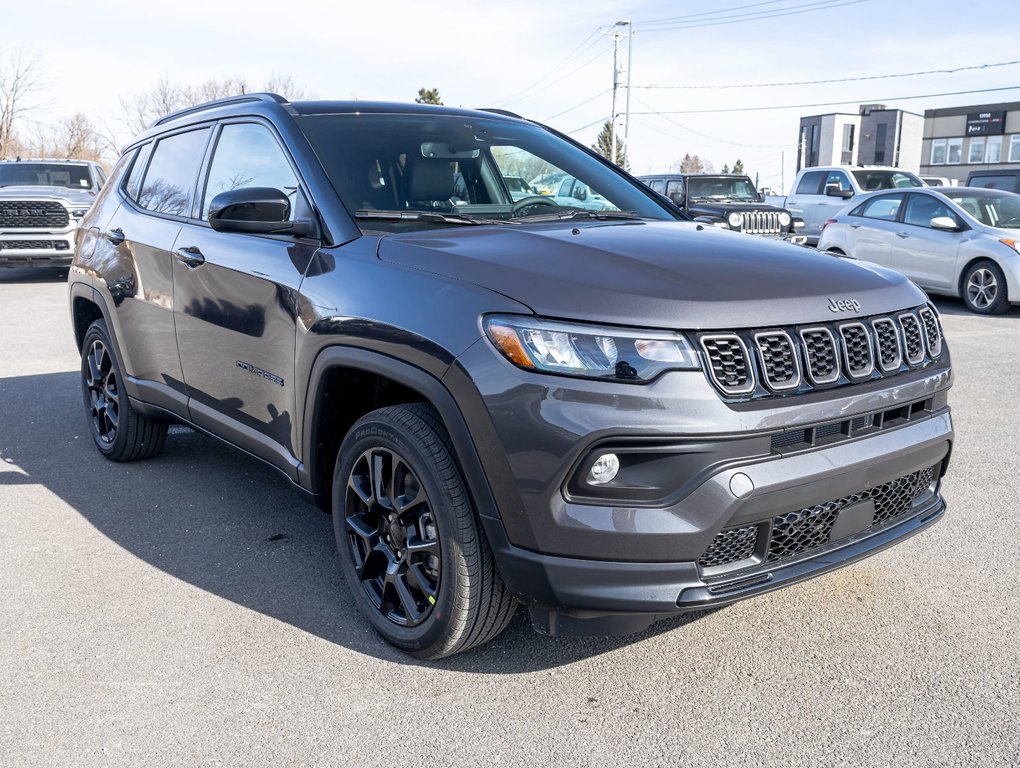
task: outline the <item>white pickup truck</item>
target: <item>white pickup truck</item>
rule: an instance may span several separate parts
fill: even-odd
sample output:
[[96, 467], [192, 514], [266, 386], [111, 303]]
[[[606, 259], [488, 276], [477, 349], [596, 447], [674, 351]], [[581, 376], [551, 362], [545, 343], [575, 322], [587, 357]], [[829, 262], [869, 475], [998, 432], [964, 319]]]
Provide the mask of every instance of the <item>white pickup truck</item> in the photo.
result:
[[803, 219], [805, 225], [801, 233], [806, 236], [808, 245], [816, 247], [824, 224], [849, 204], [854, 197], [860, 194], [877, 190], [910, 187], [925, 187], [924, 182], [912, 172], [892, 167], [874, 166], [826, 166], [805, 168], [798, 172], [792, 187], [793, 192], [786, 197], [769, 196], [764, 199], [766, 203], [788, 209], [793, 216]]

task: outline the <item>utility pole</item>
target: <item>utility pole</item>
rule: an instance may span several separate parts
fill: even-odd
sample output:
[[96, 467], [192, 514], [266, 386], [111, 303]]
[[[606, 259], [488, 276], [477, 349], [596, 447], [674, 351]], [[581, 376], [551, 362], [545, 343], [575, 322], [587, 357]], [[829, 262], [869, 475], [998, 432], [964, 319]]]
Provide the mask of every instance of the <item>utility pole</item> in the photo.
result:
[[624, 137], [624, 143], [625, 147], [629, 147], [629, 129], [631, 82], [632, 60], [632, 50], [634, 34], [632, 23], [630, 20], [618, 22], [618, 25], [627, 25], [628, 29], [627, 58], [627, 70], [625, 112]]
[[613, 73], [612, 96], [612, 107], [610, 123], [611, 143], [611, 149], [610, 162], [616, 164], [617, 152], [616, 119], [617, 117], [617, 92], [619, 80], [618, 58], [620, 34], [619, 29], [620, 23], [618, 22], [613, 29]]

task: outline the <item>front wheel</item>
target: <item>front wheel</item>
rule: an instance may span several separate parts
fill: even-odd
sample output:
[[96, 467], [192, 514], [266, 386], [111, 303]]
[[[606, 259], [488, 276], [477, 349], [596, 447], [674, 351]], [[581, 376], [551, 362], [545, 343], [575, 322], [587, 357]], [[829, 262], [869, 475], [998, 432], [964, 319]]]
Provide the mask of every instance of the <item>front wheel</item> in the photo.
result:
[[1007, 311], [1009, 307], [1005, 278], [999, 266], [990, 260], [978, 262], [970, 267], [965, 274], [962, 282], [963, 286], [962, 297], [964, 302], [971, 311], [980, 314], [997, 314]]
[[386, 641], [420, 658], [443, 658], [487, 642], [504, 630], [518, 607], [496, 570], [494, 560], [463, 481], [446, 431], [435, 410], [425, 403], [382, 408], [365, 415], [351, 429], [341, 445], [334, 472], [332, 503], [334, 531], [345, 578], [359, 610]]

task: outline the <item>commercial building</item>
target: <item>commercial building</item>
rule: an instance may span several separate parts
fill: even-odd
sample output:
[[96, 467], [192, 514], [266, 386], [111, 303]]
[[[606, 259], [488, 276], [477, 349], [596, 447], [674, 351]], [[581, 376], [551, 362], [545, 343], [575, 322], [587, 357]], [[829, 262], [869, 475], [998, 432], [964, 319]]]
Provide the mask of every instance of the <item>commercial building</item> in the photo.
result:
[[921, 115], [897, 109], [889, 109], [879, 104], [861, 105], [858, 113], [831, 113], [800, 118], [798, 168], [832, 165], [886, 165], [899, 167], [918, 172], [920, 164], [924, 119]]
[[925, 110], [920, 170], [922, 175], [942, 176], [965, 183], [969, 174], [976, 171], [995, 170], [1020, 170], [1020, 102], [994, 104]]

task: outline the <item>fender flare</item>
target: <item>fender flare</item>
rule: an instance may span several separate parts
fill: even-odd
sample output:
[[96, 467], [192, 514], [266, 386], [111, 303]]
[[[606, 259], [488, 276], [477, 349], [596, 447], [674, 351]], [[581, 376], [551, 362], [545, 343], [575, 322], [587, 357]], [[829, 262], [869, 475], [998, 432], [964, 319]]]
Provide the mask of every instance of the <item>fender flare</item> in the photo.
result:
[[[310, 372], [303, 411], [301, 447], [304, 461], [299, 469], [299, 484], [314, 493], [322, 486], [322, 478], [318, 476], [317, 440], [321, 386], [327, 372], [334, 367], [350, 368], [385, 377], [420, 394], [436, 408], [449, 434], [467, 485], [478, 512], [484, 518], [500, 519], [498, 508], [467, 423], [455, 399], [443, 383], [433, 375], [411, 364], [384, 354], [362, 348], [339, 345], [324, 348], [317, 356]], [[320, 499], [329, 509], [330, 499]]]

